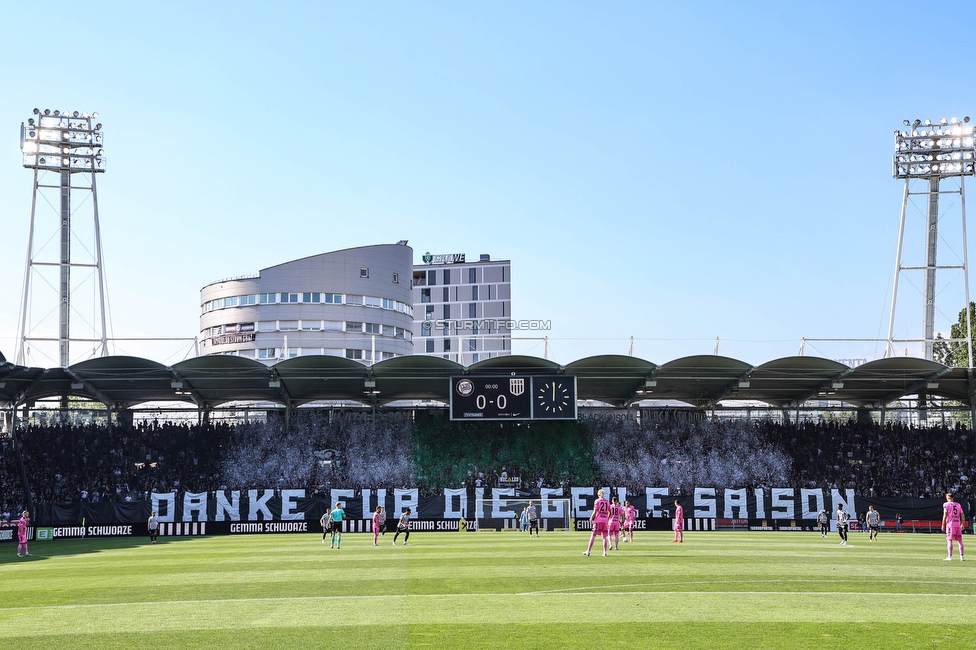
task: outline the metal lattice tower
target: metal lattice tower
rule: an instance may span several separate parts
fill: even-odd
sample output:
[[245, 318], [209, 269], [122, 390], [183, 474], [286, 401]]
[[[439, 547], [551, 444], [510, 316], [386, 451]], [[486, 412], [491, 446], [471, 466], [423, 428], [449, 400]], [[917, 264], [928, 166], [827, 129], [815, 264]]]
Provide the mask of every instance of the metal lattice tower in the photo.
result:
[[[71, 342], [86, 343], [92, 346], [82, 358], [107, 355], [105, 293], [95, 174], [105, 172], [105, 163], [100, 122], [92, 124], [99, 114], [35, 109], [33, 117], [21, 126], [21, 146], [24, 168], [34, 169], [27, 257], [16, 345], [16, 364], [31, 365], [31, 356], [37, 356], [45, 368], [57, 363], [63, 368], [71, 365]], [[46, 203], [59, 220], [56, 228], [51, 229], [51, 220], [37, 220], [37, 207]], [[92, 333], [87, 336], [72, 336], [72, 317]], [[89, 309], [78, 298], [89, 288], [94, 296]], [[81, 218], [83, 208], [85, 216], [91, 210], [91, 221]]]
[[[974, 175], [974, 152], [974, 129], [968, 116], [961, 120], [943, 118], [937, 125], [928, 120], [903, 121], [906, 130], [895, 130], [895, 152], [893, 158], [893, 178], [905, 181], [896, 256], [898, 267], [894, 282], [885, 357], [894, 355], [893, 338], [899, 279], [906, 271], [922, 272], [924, 358], [932, 361], [935, 339], [936, 299], [939, 293], [937, 282], [937, 270], [960, 269], [964, 278], [967, 321], [966, 343], [970, 350], [969, 367], [973, 367], [969, 318], [969, 303], [968, 248], [966, 236], [965, 177]], [[961, 213], [962, 254], [958, 264], [938, 264], [939, 253], [940, 197], [956, 195]], [[924, 204], [925, 228], [924, 243], [925, 257], [923, 265], [906, 264], [903, 254], [907, 211], [913, 200]]]

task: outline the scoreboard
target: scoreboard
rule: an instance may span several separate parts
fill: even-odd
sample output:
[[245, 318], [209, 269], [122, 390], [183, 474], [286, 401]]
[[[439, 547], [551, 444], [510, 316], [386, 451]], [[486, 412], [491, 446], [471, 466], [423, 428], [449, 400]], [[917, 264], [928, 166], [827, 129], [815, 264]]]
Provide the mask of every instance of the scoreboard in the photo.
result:
[[567, 375], [539, 376], [519, 376], [515, 375], [495, 376], [473, 376], [451, 377], [450, 407], [452, 420], [575, 420], [577, 416], [576, 391], [576, 377]]

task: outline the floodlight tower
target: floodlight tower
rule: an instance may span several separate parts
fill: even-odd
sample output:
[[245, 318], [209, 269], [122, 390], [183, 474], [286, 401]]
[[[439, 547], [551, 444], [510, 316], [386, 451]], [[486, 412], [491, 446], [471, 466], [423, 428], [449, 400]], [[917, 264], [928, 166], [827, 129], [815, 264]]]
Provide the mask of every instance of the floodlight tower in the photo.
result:
[[[100, 344], [99, 356], [108, 355], [107, 343], [104, 282], [95, 174], [105, 172], [105, 163], [100, 123], [94, 123], [99, 114], [93, 114], [34, 108], [34, 116], [21, 126], [21, 146], [24, 167], [34, 170], [27, 258], [16, 346], [16, 364], [28, 366], [33, 344], [57, 342], [60, 367], [70, 366], [70, 345], [72, 341]], [[72, 308], [72, 295], [88, 278], [72, 283], [72, 269], [79, 267], [93, 271], [97, 279], [96, 304], [90, 316], [91, 338], [72, 338], [70, 328]], [[32, 304], [32, 278], [35, 274], [57, 290], [58, 327], [56, 336], [45, 325], [55, 310], [46, 313], [42, 305], [37, 305], [40, 316], [35, 324], [28, 319]], [[43, 244], [35, 250], [35, 216], [39, 198], [50, 205], [59, 216], [59, 251]], [[72, 197], [83, 194], [75, 209], [85, 203], [90, 193], [93, 221], [82, 228], [73, 228]], [[77, 241], [88, 257], [80, 262], [72, 259], [72, 242]], [[88, 247], [89, 237], [80, 237], [81, 230], [93, 237], [94, 251]], [[54, 174], [55, 182], [47, 181]], [[87, 321], [89, 314], [80, 314]]]
[[[894, 281], [885, 357], [894, 356], [893, 336], [899, 277], [903, 271], [924, 271], [924, 313], [923, 320], [924, 358], [932, 361], [935, 338], [936, 291], [936, 272], [940, 269], [961, 269], [964, 277], [966, 313], [967, 317], [966, 340], [969, 353], [969, 368], [973, 367], [969, 302], [968, 250], [967, 246], [964, 177], [973, 176], [976, 169], [974, 131], [968, 116], [962, 120], [942, 118], [937, 125], [928, 120], [903, 121], [906, 130], [895, 130], [895, 152], [893, 158], [893, 177], [905, 181], [896, 256], [898, 268]], [[937, 258], [939, 236], [940, 196], [958, 194], [961, 213], [962, 241], [962, 265], [938, 265]], [[902, 257], [907, 208], [912, 197], [922, 197], [927, 204], [926, 215], [925, 266], [906, 266]], [[946, 189], [941, 182], [950, 179], [958, 180], [958, 186]], [[923, 189], [914, 192], [911, 187], [914, 180], [925, 182]]]

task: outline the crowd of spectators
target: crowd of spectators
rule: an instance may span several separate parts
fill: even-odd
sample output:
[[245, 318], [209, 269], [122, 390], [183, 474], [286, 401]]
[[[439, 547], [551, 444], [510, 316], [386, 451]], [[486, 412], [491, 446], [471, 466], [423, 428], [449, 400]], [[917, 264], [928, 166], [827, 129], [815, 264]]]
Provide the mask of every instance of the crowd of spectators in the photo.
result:
[[[526, 489], [574, 483], [573, 478], [521, 466], [486, 454], [463, 458], [463, 446], [448, 450], [443, 440], [419, 441], [417, 425], [408, 416], [372, 419], [353, 413], [309, 413], [292, 419], [244, 424], [211, 423], [204, 426], [151, 421], [129, 427], [68, 424], [24, 427], [0, 439], [0, 519], [9, 518], [26, 506], [20, 467], [21, 460], [36, 503], [141, 500], [151, 492], [202, 492], [220, 489], [301, 488], [324, 495], [332, 488], [347, 489], [417, 487], [430, 492], [422, 477], [430, 470], [424, 463], [449, 463], [460, 477], [458, 485], [493, 487], [518, 476]], [[613, 420], [589, 426], [590, 443], [575, 438], [565, 453], [576, 462], [588, 444], [597, 473], [593, 485], [624, 487], [638, 495], [647, 487], [668, 487], [675, 493], [686, 493], [694, 487], [778, 487], [851, 488], [868, 497], [940, 497], [948, 490], [972, 498], [973, 431], [962, 425], [919, 427], [898, 423], [825, 422], [792, 424], [701, 421], [641, 424], [627, 420]], [[548, 445], [545, 463], [553, 463], [556, 446]]]
[[779, 441], [779, 446], [795, 461], [789, 484], [797, 487], [852, 488], [867, 496], [890, 497], [942, 497], [948, 490], [972, 498], [973, 492], [971, 484], [973, 451], [976, 440], [971, 429], [960, 424], [920, 427], [894, 422], [881, 426], [871, 423], [842, 423], [820, 422], [789, 426], [769, 424], [757, 425], [767, 437]]
[[676, 493], [686, 493], [696, 487], [737, 487], [788, 486], [795, 460], [776, 444], [775, 440], [753, 424], [724, 421], [698, 421], [640, 424], [632, 420], [603, 422], [594, 429], [595, 458], [600, 469], [600, 485], [627, 487], [629, 493], [642, 493], [646, 487], [668, 487]]
[[25, 494], [23, 490], [17, 455], [13, 439], [9, 436], [0, 439], [0, 521], [10, 521], [17, 518], [26, 506]]
[[28, 426], [17, 431], [23, 461], [35, 500], [42, 502], [62, 502], [84, 500], [92, 502], [133, 500], [142, 498], [149, 492], [214, 490], [221, 481], [219, 466], [222, 448], [232, 439], [233, 427], [226, 424], [213, 424], [204, 427], [153, 421], [141, 423], [133, 427], [108, 427], [91, 424], [75, 425]]

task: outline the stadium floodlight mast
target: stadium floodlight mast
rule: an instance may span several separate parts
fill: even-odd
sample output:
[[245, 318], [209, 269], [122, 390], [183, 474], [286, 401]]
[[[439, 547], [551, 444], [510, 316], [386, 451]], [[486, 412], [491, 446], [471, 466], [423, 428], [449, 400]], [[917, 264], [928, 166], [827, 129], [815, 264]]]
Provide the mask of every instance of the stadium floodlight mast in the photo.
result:
[[[923, 321], [924, 359], [934, 360], [936, 300], [936, 272], [940, 269], [962, 269], [965, 285], [966, 339], [969, 369], [973, 367], [972, 344], [969, 303], [968, 253], [966, 235], [965, 191], [964, 178], [976, 173], [976, 148], [974, 144], [974, 127], [970, 123], [970, 117], [966, 116], [962, 120], [942, 118], [937, 124], [927, 120], [903, 121], [904, 128], [894, 131], [893, 177], [905, 181], [896, 256], [898, 267], [894, 280], [886, 350], [885, 357], [894, 355], [893, 336], [899, 277], [903, 271], [924, 271], [924, 312]], [[939, 200], [942, 194], [958, 194], [961, 211], [962, 239], [962, 265], [939, 265], [937, 260], [940, 212]], [[925, 266], [906, 266], [902, 257], [907, 207], [912, 196], [924, 197], [927, 204], [925, 255]], [[946, 179], [958, 179], [958, 189], [944, 189], [941, 185]], [[913, 181], [924, 181], [924, 189], [916, 192], [911, 189]]]
[[[24, 167], [34, 170], [27, 258], [24, 279], [22, 302], [16, 344], [16, 364], [28, 365], [32, 343], [58, 343], [58, 360], [62, 368], [70, 365], [70, 342], [81, 341], [100, 344], [100, 356], [108, 355], [106, 326], [104, 281], [95, 175], [105, 171], [102, 125], [96, 122], [98, 114], [34, 108], [32, 117], [21, 128], [21, 147]], [[45, 336], [28, 319], [31, 303], [32, 275], [44, 273], [45, 268], [57, 268], [58, 318], [57, 336]], [[90, 338], [72, 338], [70, 329], [73, 289], [71, 272], [74, 267], [93, 269], [97, 279], [97, 298], [91, 325], [94, 332]], [[74, 262], [72, 258], [72, 196], [82, 192], [90, 194], [93, 217], [94, 254], [91, 263]], [[39, 195], [56, 209], [59, 216], [60, 251], [56, 256], [35, 250], [35, 218]], [[90, 185], [73, 184], [73, 179], [90, 178]], [[45, 196], [45, 192], [58, 194], [59, 198], [52, 200]], [[46, 181], [52, 174], [57, 176], [56, 185]]]

